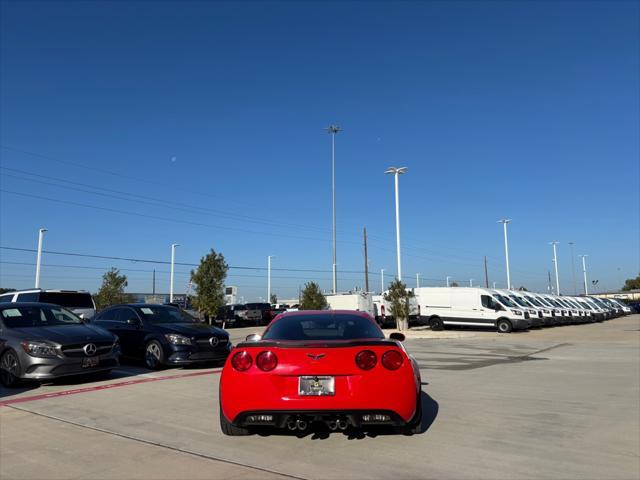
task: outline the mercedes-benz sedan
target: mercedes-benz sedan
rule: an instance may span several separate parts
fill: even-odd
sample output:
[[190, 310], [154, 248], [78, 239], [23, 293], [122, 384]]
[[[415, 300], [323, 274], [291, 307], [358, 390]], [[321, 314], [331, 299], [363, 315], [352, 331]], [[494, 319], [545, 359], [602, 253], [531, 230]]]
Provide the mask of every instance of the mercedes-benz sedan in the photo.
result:
[[11, 387], [23, 380], [47, 380], [64, 376], [101, 372], [107, 372], [118, 366], [119, 345], [117, 336], [99, 327], [85, 324], [80, 318], [68, 310], [57, 305], [41, 303], [9, 303], [0, 305], [0, 381], [6, 386]]

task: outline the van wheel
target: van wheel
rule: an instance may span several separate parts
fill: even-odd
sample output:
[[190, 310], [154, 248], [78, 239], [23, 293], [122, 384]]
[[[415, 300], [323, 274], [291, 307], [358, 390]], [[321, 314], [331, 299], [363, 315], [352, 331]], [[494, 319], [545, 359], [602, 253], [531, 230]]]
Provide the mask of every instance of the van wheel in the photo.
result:
[[502, 319], [497, 321], [497, 329], [499, 333], [508, 333], [512, 332], [513, 328], [511, 323], [510, 321], [505, 319]]
[[433, 317], [429, 319], [429, 324], [431, 328], [431, 330], [438, 331], [439, 331], [444, 329], [444, 325], [442, 321], [439, 317]]

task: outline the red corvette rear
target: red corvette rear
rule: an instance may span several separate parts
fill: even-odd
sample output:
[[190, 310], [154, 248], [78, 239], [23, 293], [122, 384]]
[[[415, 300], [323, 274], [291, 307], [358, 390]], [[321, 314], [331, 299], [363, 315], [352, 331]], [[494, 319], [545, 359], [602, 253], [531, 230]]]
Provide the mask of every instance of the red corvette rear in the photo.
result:
[[276, 318], [265, 331], [261, 339], [238, 344], [226, 362], [222, 373], [220, 387], [220, 419], [222, 431], [230, 436], [248, 434], [252, 426], [272, 426], [294, 430], [305, 430], [313, 422], [323, 422], [332, 430], [344, 430], [350, 426], [361, 428], [373, 425], [389, 425], [418, 429], [421, 417], [420, 402], [420, 374], [416, 363], [407, 353], [398, 340], [384, 338], [382, 331], [368, 315], [359, 312], [343, 311], [301, 311], [286, 313]]

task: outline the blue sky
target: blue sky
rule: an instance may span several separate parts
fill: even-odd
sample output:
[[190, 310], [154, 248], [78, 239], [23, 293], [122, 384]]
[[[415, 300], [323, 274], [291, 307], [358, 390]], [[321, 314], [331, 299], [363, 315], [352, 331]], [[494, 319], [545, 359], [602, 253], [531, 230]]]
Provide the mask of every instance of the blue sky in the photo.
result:
[[[0, 246], [35, 249], [38, 227], [47, 227], [45, 250], [168, 261], [171, 243], [179, 243], [177, 260], [195, 264], [211, 247], [223, 253], [230, 265], [265, 268], [267, 255], [274, 255], [273, 268], [320, 270], [316, 272], [273, 271], [273, 290], [282, 298], [297, 295], [298, 286], [311, 279], [330, 289], [331, 251], [330, 136], [322, 129], [335, 122], [345, 129], [337, 136], [338, 270], [340, 291], [363, 285], [362, 227], [368, 227], [371, 286], [379, 289], [381, 267], [389, 278], [396, 272], [393, 180], [382, 173], [390, 164], [410, 168], [400, 183], [403, 272], [410, 287], [419, 271], [423, 285], [441, 285], [448, 274], [461, 284], [484, 279], [483, 258], [487, 254], [490, 281], [505, 286], [503, 239], [499, 218], [510, 217], [512, 283], [541, 291], [547, 287], [547, 271], [553, 271], [550, 241], [557, 240], [561, 291], [573, 293], [569, 242], [574, 242], [578, 291], [581, 285], [577, 254], [588, 253], [589, 276], [608, 290], [640, 271], [639, 124], [639, 6], [638, 2], [282, 2], [2, 2], [0, 40]], [[98, 289], [102, 272], [113, 265], [129, 275], [129, 291], [151, 291], [151, 264], [45, 254], [43, 261], [43, 287]], [[0, 287], [32, 287], [35, 253], [1, 249]], [[229, 281], [248, 300], [266, 296], [266, 271], [231, 269]], [[168, 266], [157, 265], [157, 290], [168, 290]], [[189, 267], [178, 266], [177, 291], [185, 291]]]

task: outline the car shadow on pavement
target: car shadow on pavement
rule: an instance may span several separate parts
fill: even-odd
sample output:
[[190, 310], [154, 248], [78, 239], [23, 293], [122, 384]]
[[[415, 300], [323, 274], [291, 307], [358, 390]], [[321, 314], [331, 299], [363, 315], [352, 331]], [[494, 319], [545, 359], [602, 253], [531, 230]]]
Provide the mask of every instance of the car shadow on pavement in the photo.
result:
[[407, 429], [389, 426], [372, 426], [365, 430], [350, 427], [343, 431], [331, 431], [324, 423], [315, 423], [302, 432], [298, 431], [291, 431], [284, 429], [262, 428], [254, 432], [260, 436], [285, 436], [303, 438], [308, 437], [313, 440], [324, 440], [328, 439], [333, 435], [341, 435], [345, 436], [350, 440], [359, 440], [381, 436], [402, 435], [409, 436], [426, 433], [434, 422], [438, 414], [439, 408], [439, 403], [422, 390], [420, 399], [422, 408], [422, 418], [418, 432], [409, 432]]

